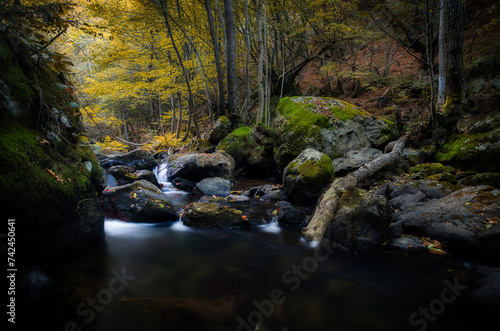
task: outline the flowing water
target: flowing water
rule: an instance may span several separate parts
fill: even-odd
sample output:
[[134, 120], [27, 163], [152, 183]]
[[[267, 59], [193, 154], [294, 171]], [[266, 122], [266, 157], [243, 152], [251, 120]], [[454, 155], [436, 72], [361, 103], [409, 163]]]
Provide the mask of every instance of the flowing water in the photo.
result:
[[[487, 327], [493, 315], [469, 301], [468, 295], [473, 289], [471, 285], [479, 273], [461, 260], [426, 253], [414, 254], [387, 252], [366, 258], [349, 257], [323, 247], [305, 242], [300, 235], [300, 227], [283, 227], [272, 221], [272, 204], [250, 201], [242, 207], [254, 211], [253, 218], [262, 220], [262, 224], [253, 226], [250, 230], [206, 231], [186, 227], [180, 221], [162, 224], [139, 224], [107, 219], [105, 223], [106, 243], [66, 263], [57, 266], [50, 272], [59, 282], [54, 296], [32, 307], [22, 320], [23, 328], [55, 330], [152, 330], [256, 330], [288, 330], [424, 330], [424, 325], [429, 330], [477, 330]], [[192, 195], [171, 188], [163, 175], [164, 169], [157, 169], [158, 179], [179, 210], [192, 200]], [[454, 287], [455, 293], [446, 288]]]

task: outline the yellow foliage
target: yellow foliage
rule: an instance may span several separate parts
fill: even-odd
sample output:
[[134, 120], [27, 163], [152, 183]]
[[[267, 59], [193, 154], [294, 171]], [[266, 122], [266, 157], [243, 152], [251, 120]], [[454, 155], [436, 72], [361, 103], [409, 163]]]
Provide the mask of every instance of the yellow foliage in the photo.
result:
[[116, 140], [112, 140], [111, 136], [106, 136], [103, 143], [96, 142], [98, 143], [95, 144], [101, 146], [103, 150], [112, 151], [116, 151], [125, 152], [131, 147], [127, 145]]

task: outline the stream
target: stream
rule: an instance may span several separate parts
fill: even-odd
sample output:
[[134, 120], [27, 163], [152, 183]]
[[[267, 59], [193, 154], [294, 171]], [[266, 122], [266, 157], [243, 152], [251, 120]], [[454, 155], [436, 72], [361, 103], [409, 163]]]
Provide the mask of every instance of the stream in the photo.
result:
[[[314, 246], [302, 239], [299, 227], [283, 227], [272, 221], [269, 211], [272, 204], [252, 200], [243, 207], [254, 212], [253, 218], [263, 218], [263, 223], [247, 230], [211, 231], [190, 228], [179, 222], [157, 224], [129, 223], [111, 219], [105, 221], [106, 243], [46, 272], [59, 281], [51, 299], [26, 308], [19, 318], [20, 328], [38, 330], [175, 330], [257, 330], [287, 330], [473, 330], [488, 329], [494, 315], [471, 302], [468, 295], [473, 289], [471, 284], [480, 276], [472, 264], [462, 260], [427, 253], [411, 254], [388, 251], [365, 258], [350, 257], [320, 246]], [[158, 180], [164, 183], [164, 191], [179, 210], [192, 201], [192, 195], [172, 188], [167, 182], [162, 169], [156, 169]]]

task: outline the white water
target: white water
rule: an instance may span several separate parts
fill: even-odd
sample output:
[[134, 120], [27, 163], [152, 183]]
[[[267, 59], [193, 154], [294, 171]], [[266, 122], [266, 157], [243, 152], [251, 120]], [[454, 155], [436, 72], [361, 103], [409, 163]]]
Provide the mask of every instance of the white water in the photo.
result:
[[259, 226], [259, 229], [264, 232], [273, 233], [277, 233], [281, 232], [281, 228], [277, 220], [277, 217], [273, 217], [271, 221], [271, 222]]

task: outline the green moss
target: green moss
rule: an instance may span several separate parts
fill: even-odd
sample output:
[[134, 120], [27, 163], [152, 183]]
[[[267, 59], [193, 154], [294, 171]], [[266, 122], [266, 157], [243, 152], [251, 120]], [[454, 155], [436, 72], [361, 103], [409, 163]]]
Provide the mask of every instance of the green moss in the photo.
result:
[[12, 98], [17, 101], [28, 101], [31, 103], [35, 95], [34, 91], [28, 79], [23, 72], [17, 60], [6, 41], [0, 40], [0, 59], [3, 67], [0, 70], [0, 78], [9, 88]]
[[451, 137], [439, 151], [436, 155], [436, 159], [440, 162], [446, 163], [447, 162], [457, 162], [459, 163], [464, 162], [478, 161], [479, 158], [486, 159], [492, 155], [487, 155], [488, 151], [479, 149], [479, 146], [488, 142], [497, 143], [500, 139], [500, 128], [489, 132], [459, 134]]
[[333, 106], [331, 109], [332, 112], [338, 120], [345, 121], [351, 119], [353, 119], [357, 116], [368, 116], [369, 114], [365, 111], [358, 107], [349, 103], [339, 100], [334, 100], [340, 105]]
[[225, 125], [229, 125], [231, 124], [229, 118], [226, 116], [221, 116], [221, 118], [220, 116], [218, 120], [221, 124]]
[[335, 176], [333, 165], [331, 159], [327, 155], [323, 155], [323, 157], [319, 160], [309, 160], [305, 162], [301, 163], [297, 161], [292, 162], [288, 165], [287, 169], [290, 174], [296, 174], [303, 177], [304, 182], [310, 184], [324, 185], [326, 183], [332, 182]]
[[217, 146], [216, 150], [224, 150], [234, 158], [236, 162], [241, 162], [256, 145], [252, 129], [248, 127], [240, 127], [225, 137]]
[[417, 174], [417, 173], [423, 178], [442, 173], [455, 174], [456, 170], [449, 166], [444, 166], [443, 164], [439, 163], [426, 163], [424, 164], [420, 164], [410, 168], [408, 171], [411, 174]]
[[327, 116], [322, 115], [311, 112], [315, 105], [310, 104], [306, 104], [294, 102], [290, 97], [286, 97], [282, 99], [278, 105], [277, 111], [281, 114], [288, 120], [291, 125], [299, 125], [303, 127], [307, 126], [316, 125], [320, 127], [325, 128], [329, 126], [329, 120]]
[[[89, 152], [76, 147], [73, 159], [64, 157], [52, 147], [42, 147], [39, 142], [40, 138], [37, 133], [22, 126], [11, 123], [7, 125], [4, 121], [0, 128], [0, 184], [2, 188], [1, 200], [9, 204], [4, 211], [8, 214], [23, 220], [26, 224], [43, 221], [48, 223], [55, 222], [65, 222], [78, 216], [79, 201], [95, 197], [95, 190], [92, 183], [101, 181], [102, 173], [96, 159], [88, 147]], [[84, 160], [92, 162], [92, 172], [88, 170], [83, 162]]]

